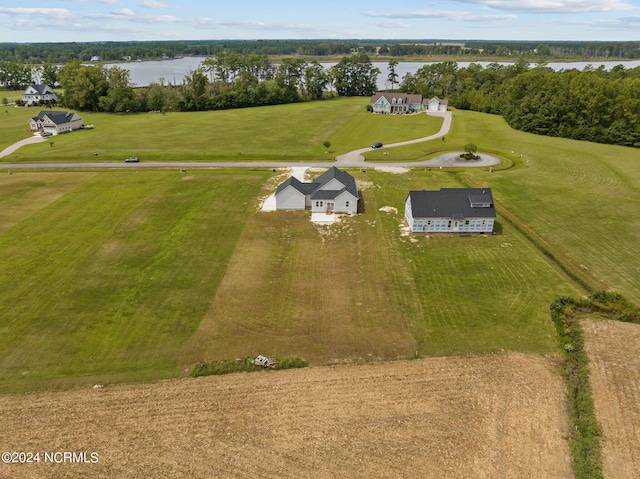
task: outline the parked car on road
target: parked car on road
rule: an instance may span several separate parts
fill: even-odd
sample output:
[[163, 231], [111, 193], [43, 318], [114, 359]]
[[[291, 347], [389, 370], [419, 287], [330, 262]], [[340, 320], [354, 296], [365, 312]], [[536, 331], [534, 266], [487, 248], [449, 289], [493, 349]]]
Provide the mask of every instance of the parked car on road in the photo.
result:
[[383, 147], [383, 144], [381, 142], [377, 142], [373, 144], [372, 147], [373, 148], [375, 149]]
[[126, 163], [136, 163], [140, 161], [138, 157], [130, 157], [125, 160]]

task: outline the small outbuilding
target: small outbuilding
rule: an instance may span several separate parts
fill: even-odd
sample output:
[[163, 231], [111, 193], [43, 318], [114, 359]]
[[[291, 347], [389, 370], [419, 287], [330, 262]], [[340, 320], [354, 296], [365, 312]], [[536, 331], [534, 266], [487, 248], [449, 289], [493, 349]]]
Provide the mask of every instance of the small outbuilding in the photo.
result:
[[447, 111], [448, 107], [448, 100], [444, 99], [441, 99], [437, 97], [432, 97], [427, 103], [427, 110], [430, 111]]
[[438, 191], [410, 191], [405, 202], [405, 219], [412, 233], [463, 233], [492, 234], [496, 215], [491, 188], [443, 188]]

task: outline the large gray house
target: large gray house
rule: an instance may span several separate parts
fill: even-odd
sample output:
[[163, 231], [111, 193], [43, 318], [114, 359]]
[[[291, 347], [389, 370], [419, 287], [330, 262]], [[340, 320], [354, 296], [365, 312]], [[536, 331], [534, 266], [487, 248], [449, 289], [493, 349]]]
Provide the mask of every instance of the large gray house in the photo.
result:
[[469, 233], [492, 234], [496, 213], [490, 188], [443, 188], [438, 191], [410, 191], [405, 201], [405, 219], [412, 233]]
[[83, 127], [83, 120], [78, 114], [66, 111], [41, 111], [37, 117], [33, 117], [30, 121], [30, 127], [32, 131], [36, 131], [47, 132], [53, 134], [57, 134], [72, 131]]
[[357, 213], [358, 202], [359, 198], [355, 181], [351, 175], [335, 167], [331, 168], [310, 183], [304, 183], [292, 176], [278, 186], [275, 195], [277, 210], [302, 210], [309, 208], [315, 213]]
[[413, 95], [402, 93], [393, 93], [379, 92], [371, 97], [370, 102], [373, 108], [373, 112], [394, 114], [405, 113], [418, 112], [422, 110], [423, 106], [422, 104], [423, 100], [421, 95]]

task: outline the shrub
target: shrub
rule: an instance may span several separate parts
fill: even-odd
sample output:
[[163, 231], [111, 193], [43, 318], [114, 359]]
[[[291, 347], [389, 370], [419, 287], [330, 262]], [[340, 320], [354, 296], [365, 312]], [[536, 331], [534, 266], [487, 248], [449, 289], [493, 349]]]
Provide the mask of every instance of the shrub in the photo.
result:
[[198, 363], [191, 368], [190, 376], [194, 377], [214, 375], [220, 375], [238, 372], [251, 372], [263, 370], [275, 369], [279, 370], [284, 369], [299, 368], [306, 367], [307, 363], [304, 359], [297, 357], [291, 357], [279, 359], [275, 359], [276, 363], [274, 368], [265, 368], [261, 366], [253, 364], [251, 356], [243, 359], [229, 360], [221, 360], [203, 361]]

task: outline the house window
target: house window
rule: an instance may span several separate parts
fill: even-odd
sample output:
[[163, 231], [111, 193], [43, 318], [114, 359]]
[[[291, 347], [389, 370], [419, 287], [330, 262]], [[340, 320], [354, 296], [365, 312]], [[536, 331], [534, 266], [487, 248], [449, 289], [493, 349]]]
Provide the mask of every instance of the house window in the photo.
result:
[[401, 104], [402, 104], [402, 99], [398, 99], [398, 103]]
[[431, 225], [431, 220], [428, 220], [427, 223], [427, 225]]
[[392, 100], [392, 104], [396, 104], [396, 100], [394, 97]]
[[345, 203], [345, 207], [349, 207], [349, 201], [346, 201]]
[[451, 228], [452, 222], [450, 219], [448, 222], [448, 228]]
[[469, 225], [469, 220], [465, 220], [465, 225]]

